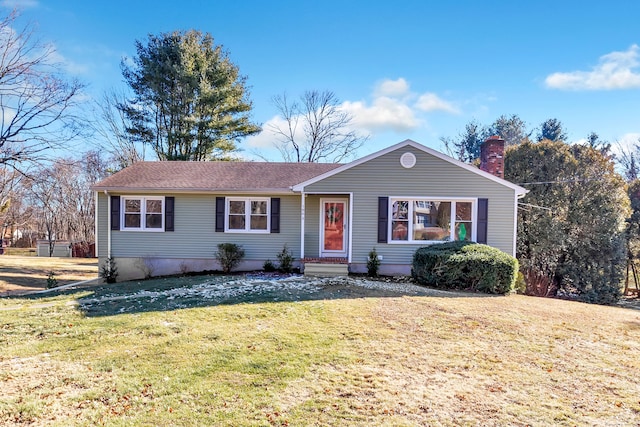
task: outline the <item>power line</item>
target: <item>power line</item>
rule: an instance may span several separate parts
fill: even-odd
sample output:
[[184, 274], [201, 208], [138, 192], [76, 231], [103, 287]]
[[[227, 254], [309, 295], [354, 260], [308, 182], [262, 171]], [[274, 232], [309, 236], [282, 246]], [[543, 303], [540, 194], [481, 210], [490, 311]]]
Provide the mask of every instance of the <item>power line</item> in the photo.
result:
[[566, 183], [585, 182], [598, 181], [601, 179], [599, 178], [594, 178], [592, 179], [581, 179], [563, 180], [549, 181], [531, 182], [519, 183], [516, 185], [538, 185], [549, 184], [562, 183]]
[[552, 211], [552, 209], [547, 207], [536, 205], [525, 203], [519, 202], [518, 205], [541, 209], [545, 210]]

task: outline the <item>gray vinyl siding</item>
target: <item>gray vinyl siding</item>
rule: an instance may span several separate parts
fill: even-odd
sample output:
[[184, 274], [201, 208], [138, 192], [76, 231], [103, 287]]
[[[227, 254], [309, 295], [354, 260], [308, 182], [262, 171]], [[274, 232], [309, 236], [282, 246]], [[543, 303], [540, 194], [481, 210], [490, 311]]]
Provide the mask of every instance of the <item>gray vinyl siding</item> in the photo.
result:
[[97, 228], [96, 232], [97, 240], [96, 254], [101, 259], [106, 258], [108, 249], [108, 214], [109, 216], [108, 197], [103, 193], [99, 192], [97, 198], [98, 202], [97, 211]]
[[[245, 260], [275, 260], [277, 253], [281, 251], [286, 242], [295, 257], [299, 256], [300, 248], [300, 195], [276, 196], [281, 198], [280, 233], [263, 234], [215, 232], [215, 198], [227, 196], [223, 194], [162, 194], [162, 196], [175, 196], [175, 232], [111, 231], [112, 256], [119, 258], [135, 257], [140, 258], [173, 258], [196, 259], [214, 259], [218, 243], [230, 242], [242, 245], [245, 251]], [[99, 196], [100, 214], [98, 222], [99, 232], [99, 251], [101, 257], [106, 257], [107, 233], [107, 218], [108, 212], [106, 195]], [[233, 194], [234, 197], [249, 197], [252, 195], [243, 195]], [[140, 192], [135, 195], [145, 195]]]
[[320, 215], [320, 200], [321, 196], [317, 195], [308, 195], [306, 199], [305, 210], [305, 257], [319, 257], [320, 233], [320, 224], [319, 219]]
[[[383, 256], [382, 263], [397, 264], [409, 264], [415, 249], [425, 244], [377, 243], [378, 197], [401, 197], [488, 198], [488, 244], [500, 249], [509, 254], [513, 253], [515, 191], [507, 187], [412, 147], [404, 147], [373, 159], [306, 187], [305, 191], [311, 193], [343, 193], [347, 191], [353, 192], [352, 216], [353, 220], [352, 263], [365, 263], [370, 250], [375, 247], [378, 253]], [[400, 156], [406, 152], [412, 152], [416, 157], [416, 165], [410, 169], [403, 168], [400, 164]], [[307, 237], [305, 251], [309, 253], [317, 247], [317, 242]], [[313, 225], [308, 221], [309, 233], [318, 224]]]

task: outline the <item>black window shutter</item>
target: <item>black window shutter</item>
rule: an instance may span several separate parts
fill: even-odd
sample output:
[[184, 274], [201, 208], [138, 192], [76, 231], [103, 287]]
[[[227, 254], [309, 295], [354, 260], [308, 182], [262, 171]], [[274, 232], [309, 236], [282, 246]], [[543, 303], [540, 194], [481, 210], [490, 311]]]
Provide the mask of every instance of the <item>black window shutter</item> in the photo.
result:
[[484, 198], [480, 198], [478, 201], [478, 214], [477, 216], [478, 220], [477, 239], [477, 243], [487, 244], [488, 205], [488, 199]]
[[110, 208], [111, 222], [111, 230], [120, 230], [120, 196], [111, 196], [111, 204]]
[[174, 232], [174, 213], [175, 197], [165, 197], [165, 231]]
[[271, 198], [271, 209], [270, 216], [271, 214], [270, 222], [271, 220], [270, 229], [270, 233], [280, 233], [280, 198]]
[[378, 197], [378, 243], [387, 243], [388, 235], [388, 205], [389, 201], [388, 197]]
[[216, 202], [215, 207], [216, 211], [215, 216], [215, 232], [224, 232], [225, 214], [225, 197], [216, 197]]

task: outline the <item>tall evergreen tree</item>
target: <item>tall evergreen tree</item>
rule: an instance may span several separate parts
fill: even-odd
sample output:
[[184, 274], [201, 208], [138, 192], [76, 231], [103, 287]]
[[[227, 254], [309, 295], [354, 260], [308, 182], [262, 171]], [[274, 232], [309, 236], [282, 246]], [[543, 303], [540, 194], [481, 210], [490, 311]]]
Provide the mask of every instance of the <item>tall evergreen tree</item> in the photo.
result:
[[620, 296], [620, 285], [626, 261], [625, 238], [624, 234], [625, 220], [629, 213], [629, 202], [622, 177], [615, 172], [613, 160], [598, 149], [586, 144], [569, 145], [564, 143], [546, 140], [536, 143], [526, 142], [509, 148], [505, 155], [505, 178], [531, 190], [524, 199], [525, 204], [518, 211], [517, 255], [524, 269], [549, 279], [561, 290], [579, 295], [583, 300], [602, 303], [611, 303]]
[[552, 141], [566, 141], [567, 137], [566, 133], [563, 128], [562, 123], [558, 119], [552, 118], [543, 122], [540, 127], [540, 131], [537, 137], [537, 141], [541, 141], [546, 139]]
[[491, 126], [483, 126], [475, 120], [470, 121], [465, 127], [465, 131], [461, 133], [455, 138], [444, 137], [440, 138], [449, 154], [461, 161], [467, 162], [471, 163], [480, 157], [480, 148], [482, 143], [489, 137], [493, 135], [497, 135], [504, 139], [506, 146], [516, 145], [529, 139], [530, 134], [527, 130], [525, 122], [518, 115], [514, 114], [510, 116], [501, 115]]
[[528, 139], [531, 133], [527, 131], [526, 124], [518, 115], [514, 114], [510, 116], [503, 115], [498, 118], [486, 131], [488, 135], [498, 135], [505, 140], [505, 146], [517, 145]]
[[611, 155], [611, 144], [606, 141], [602, 140], [599, 135], [595, 132], [591, 132], [587, 135], [586, 140], [587, 144], [591, 147], [598, 150], [602, 153], [606, 155]]
[[185, 32], [174, 32], [148, 36], [146, 44], [136, 40], [137, 55], [132, 62], [122, 61], [123, 76], [134, 93], [134, 98], [119, 106], [132, 124], [127, 130], [130, 134], [152, 148], [160, 160], [193, 160], [197, 161], [223, 159], [236, 150], [239, 138], [259, 132], [261, 128], [250, 121], [249, 116], [252, 106], [249, 100], [245, 77], [241, 76], [238, 69], [230, 60], [227, 52], [220, 46], [216, 46], [211, 35], [192, 30]]
[[443, 142], [448, 153], [461, 161], [470, 163], [479, 158], [480, 156], [480, 147], [483, 141], [489, 136], [486, 129], [481, 126], [476, 120], [471, 120], [465, 127], [465, 131], [459, 134], [457, 138], [448, 138], [444, 137], [440, 139]]

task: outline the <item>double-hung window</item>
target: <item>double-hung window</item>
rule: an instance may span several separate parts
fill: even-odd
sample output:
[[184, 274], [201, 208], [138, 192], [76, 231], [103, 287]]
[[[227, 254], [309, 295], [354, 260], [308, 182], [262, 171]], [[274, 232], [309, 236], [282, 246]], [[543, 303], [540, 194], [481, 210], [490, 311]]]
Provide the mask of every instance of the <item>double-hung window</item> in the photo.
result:
[[269, 233], [270, 198], [226, 198], [226, 205], [225, 232], [238, 232]]
[[422, 199], [400, 198], [390, 198], [390, 242], [421, 242], [428, 241], [432, 242], [451, 241], [474, 241], [476, 235], [475, 200]]
[[123, 230], [156, 231], [163, 231], [164, 227], [164, 197], [148, 196], [149, 197], [131, 196], [122, 196], [122, 218]]

